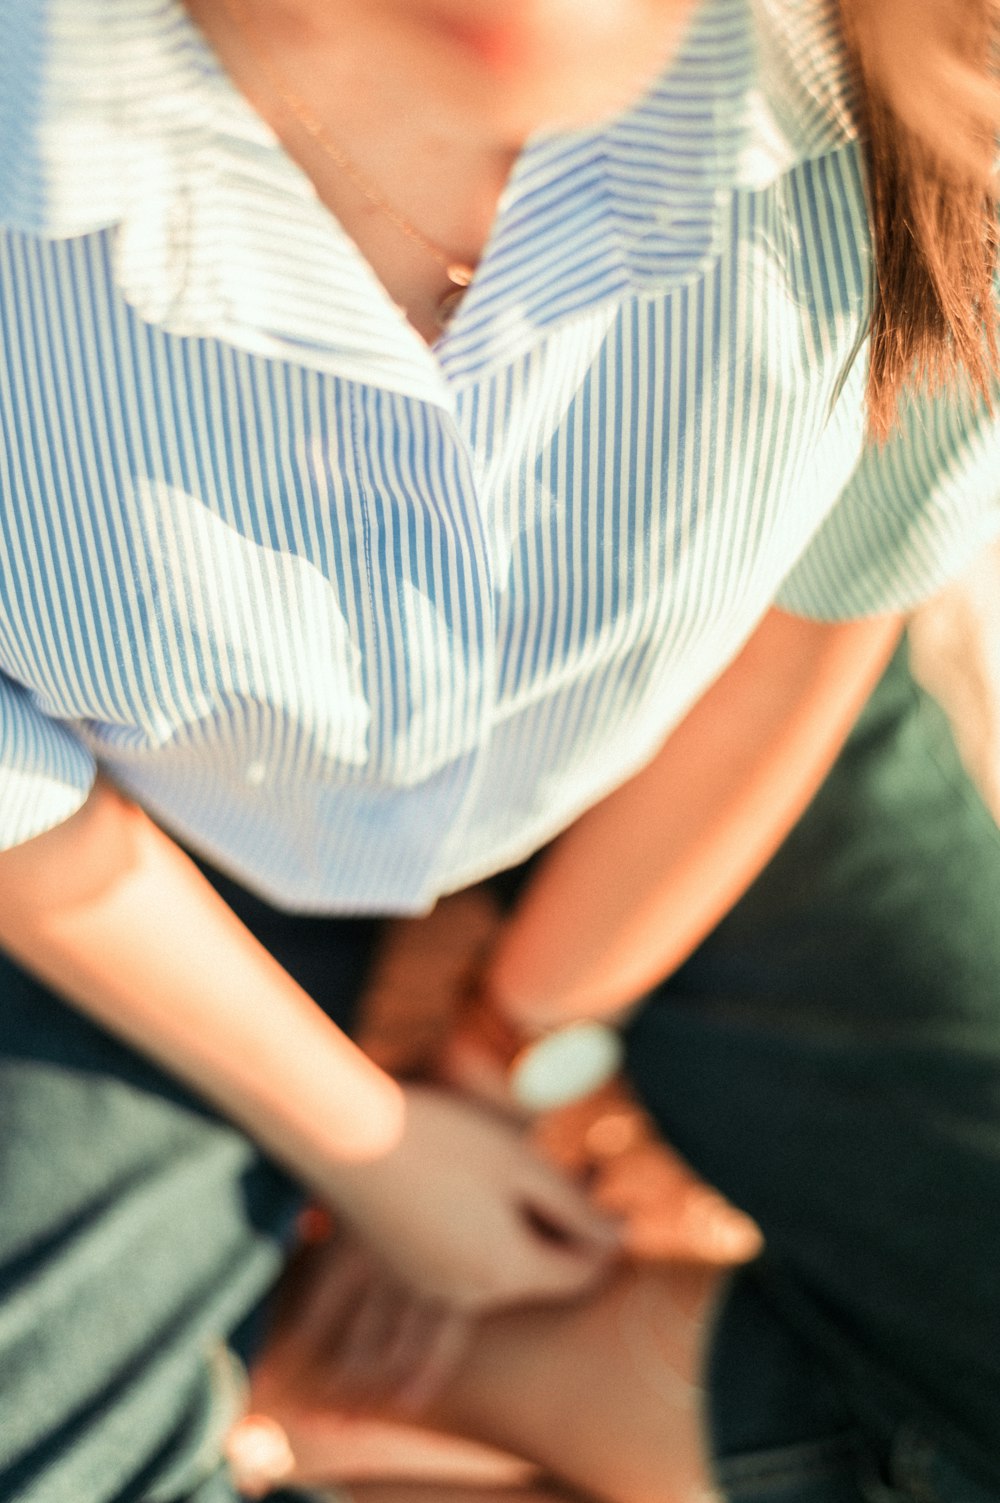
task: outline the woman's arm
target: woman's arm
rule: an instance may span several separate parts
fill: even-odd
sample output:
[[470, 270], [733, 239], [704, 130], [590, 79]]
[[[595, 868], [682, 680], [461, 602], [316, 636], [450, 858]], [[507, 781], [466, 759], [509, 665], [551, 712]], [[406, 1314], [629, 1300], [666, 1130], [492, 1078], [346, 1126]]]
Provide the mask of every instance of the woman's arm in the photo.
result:
[[[592, 1282], [608, 1252], [608, 1227], [573, 1188], [522, 1146], [514, 1133], [437, 1093], [401, 1088], [354, 1046], [245, 928], [194, 865], [147, 816], [101, 781], [83, 808], [64, 824], [0, 856], [0, 945], [57, 992], [194, 1087], [324, 1200], [342, 1210], [414, 1286], [435, 1297], [453, 1296], [458, 1304], [485, 1305], [515, 1298], [575, 1293]], [[533, 1231], [527, 1206], [566, 1231], [566, 1243], [557, 1247]]]
[[675, 730], [650, 765], [587, 812], [554, 844], [497, 943], [487, 978], [487, 990], [510, 1019], [530, 1029], [573, 1017], [614, 1013], [675, 969], [713, 928], [766, 864], [816, 792], [897, 643], [902, 624], [894, 615], [830, 626], [771, 609], [743, 650]]
[[142, 811], [101, 780], [82, 809], [63, 825], [0, 855], [0, 942], [20, 963], [99, 1022], [188, 1081], [278, 1157], [315, 1182], [331, 1161], [377, 1157], [398, 1141], [404, 1116], [401, 1089], [345, 1037], [243, 926], [189, 858]]

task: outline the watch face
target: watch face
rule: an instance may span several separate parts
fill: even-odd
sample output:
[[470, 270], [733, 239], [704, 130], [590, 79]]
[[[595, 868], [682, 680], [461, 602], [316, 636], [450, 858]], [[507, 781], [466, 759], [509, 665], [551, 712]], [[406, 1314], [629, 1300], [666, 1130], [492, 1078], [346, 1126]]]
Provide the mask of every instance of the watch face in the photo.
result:
[[608, 1082], [621, 1066], [624, 1050], [620, 1034], [606, 1024], [594, 1021], [582, 1021], [559, 1029], [525, 1048], [515, 1059], [510, 1072], [510, 1090], [516, 1102], [527, 1110], [539, 1111], [567, 1104], [589, 1094]]

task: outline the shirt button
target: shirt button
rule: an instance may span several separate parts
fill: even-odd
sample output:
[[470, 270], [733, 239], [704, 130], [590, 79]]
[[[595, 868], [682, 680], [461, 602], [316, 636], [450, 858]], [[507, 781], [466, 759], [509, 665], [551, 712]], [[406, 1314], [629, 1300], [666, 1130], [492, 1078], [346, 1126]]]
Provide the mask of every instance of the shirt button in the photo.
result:
[[244, 774], [245, 782], [251, 786], [259, 786], [263, 784], [267, 775], [266, 765], [263, 761], [257, 760], [248, 764]]

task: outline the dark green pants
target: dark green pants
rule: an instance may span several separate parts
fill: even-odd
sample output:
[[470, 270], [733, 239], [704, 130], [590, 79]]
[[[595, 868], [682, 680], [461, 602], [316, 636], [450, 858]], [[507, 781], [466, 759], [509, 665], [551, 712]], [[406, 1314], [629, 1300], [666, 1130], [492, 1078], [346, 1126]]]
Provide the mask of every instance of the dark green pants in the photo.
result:
[[[861, 1497], [971, 1503], [1000, 1496], [1000, 838], [957, 763], [941, 716], [914, 690], [901, 657], [886, 676], [826, 786], [770, 868], [693, 959], [642, 1010], [629, 1033], [630, 1072], [666, 1133], [705, 1175], [756, 1216], [768, 1237], [767, 1256], [733, 1281], [715, 1334], [709, 1392], [720, 1475], [731, 1497], [790, 1503], [856, 1503]], [[225, 1337], [252, 1345], [252, 1313], [278, 1266], [296, 1192], [246, 1141], [159, 1074], [6, 966], [0, 985], [0, 1499], [44, 1503], [226, 1498], [226, 1480], [212, 1465], [225, 1413], [216, 1352]], [[246, 920], [341, 1021], [364, 976], [373, 926], [280, 917], [229, 888]]]
[[[256, 1310], [277, 1274], [301, 1197], [297, 1188], [241, 1135], [150, 1064], [78, 1016], [0, 958], [0, 1499], [44, 1503], [233, 1499], [220, 1463], [219, 1444], [233, 1414], [232, 1370], [225, 1360], [225, 1343], [247, 1356], [254, 1340]], [[377, 926], [370, 922], [287, 918], [218, 878], [224, 894], [287, 968], [347, 1027], [364, 979]]]
[[[899, 653], [818, 797], [769, 868], [705, 944], [638, 1017], [629, 1039], [631, 1073], [666, 1135], [709, 1178], [758, 1219], [768, 1241], [765, 1258], [735, 1280], [716, 1336], [712, 1384], [716, 1444], [733, 1492], [813, 1497], [852, 1497], [878, 1477], [906, 1496], [973, 1496], [974, 1478], [1000, 1499], [1000, 834], [959, 764], [938, 706], [916, 690]], [[955, 1467], [970, 1472], [956, 1493]]]

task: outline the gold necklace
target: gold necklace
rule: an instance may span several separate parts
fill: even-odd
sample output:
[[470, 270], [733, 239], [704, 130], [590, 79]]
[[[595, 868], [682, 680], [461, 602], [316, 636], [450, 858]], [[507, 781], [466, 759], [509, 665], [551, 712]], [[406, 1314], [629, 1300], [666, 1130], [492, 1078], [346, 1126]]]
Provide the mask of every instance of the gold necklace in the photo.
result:
[[366, 200], [379, 210], [406, 238], [418, 245], [442, 267], [452, 288], [435, 302], [435, 317], [439, 327], [444, 328], [453, 316], [474, 275], [475, 266], [454, 258], [416, 227], [365, 178], [352, 159], [343, 151], [322, 122], [302, 99], [290, 88], [247, 14], [246, 0], [223, 0], [224, 6], [233, 24], [244, 38], [260, 71], [285, 109]]

